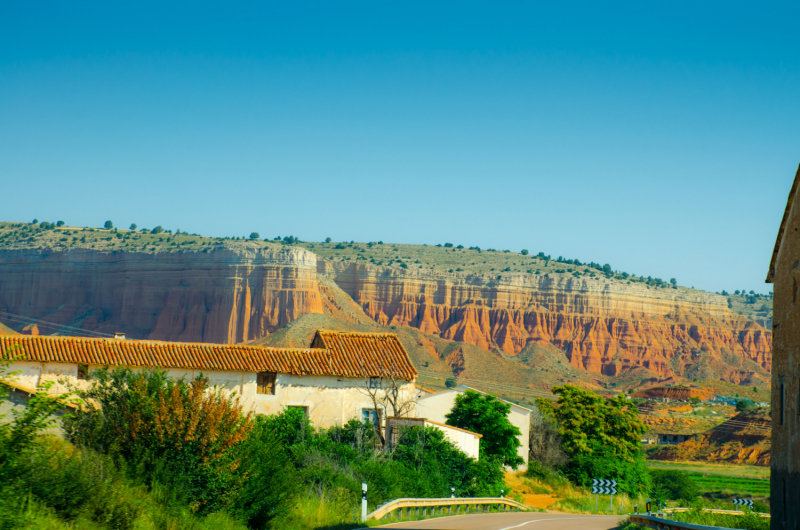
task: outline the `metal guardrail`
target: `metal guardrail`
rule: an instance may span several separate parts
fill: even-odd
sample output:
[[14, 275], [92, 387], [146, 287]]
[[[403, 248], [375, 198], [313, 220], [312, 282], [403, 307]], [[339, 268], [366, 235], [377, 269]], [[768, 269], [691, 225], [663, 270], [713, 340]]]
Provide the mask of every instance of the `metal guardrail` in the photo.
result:
[[[771, 514], [767, 513], [753, 512], [746, 512], [739, 510], [730, 510], [711, 508], [703, 508], [702, 511], [705, 512], [718, 514], [737, 515], [743, 515], [746, 513], [751, 513], [760, 517], [770, 518]], [[685, 512], [690, 511], [690, 508], [680, 507], [676, 507], [674, 508], [666, 508], [662, 510], [662, 513], [668, 513]]]
[[670, 520], [648, 515], [629, 515], [630, 522], [659, 530], [734, 530], [724, 527], [708, 526]]
[[447, 508], [447, 514], [453, 514], [452, 508], [456, 507], [455, 514], [460, 513], [462, 507], [466, 508], [463, 513], [469, 513], [469, 509], [474, 506], [503, 505], [506, 510], [511, 509], [529, 510], [528, 506], [510, 499], [494, 497], [482, 498], [400, 498], [386, 503], [367, 515], [367, 519], [381, 519], [395, 511], [399, 511], [397, 519], [403, 519], [403, 510], [406, 509], [406, 518], [410, 517], [413, 509], [415, 518], [421, 514], [423, 518], [429, 513], [432, 517], [437, 507], [440, 515], [444, 515], [444, 509]]

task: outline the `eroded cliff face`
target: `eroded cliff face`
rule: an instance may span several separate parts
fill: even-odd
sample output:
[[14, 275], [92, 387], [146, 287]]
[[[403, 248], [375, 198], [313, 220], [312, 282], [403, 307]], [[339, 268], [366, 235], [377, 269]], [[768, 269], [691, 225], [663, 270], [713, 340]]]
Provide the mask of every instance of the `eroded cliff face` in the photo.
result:
[[[755, 323], [730, 312], [723, 296], [679, 289], [648, 289], [643, 285], [631, 285], [599, 279], [518, 275], [495, 277], [466, 274], [439, 274], [347, 262], [318, 260], [318, 272], [331, 278], [363, 308], [366, 314], [382, 324], [414, 327], [428, 333], [513, 355], [520, 353], [531, 341], [553, 344], [565, 352], [571, 365], [592, 373], [616, 376], [641, 367], [666, 377], [680, 375], [702, 356], [734, 355], [752, 361], [768, 371], [771, 366], [771, 333]], [[739, 370], [731, 369], [724, 376], [733, 382], [743, 381], [752, 375], [746, 368]]]
[[[50, 323], [76, 327], [85, 330], [106, 332], [125, 331], [129, 337], [192, 342], [233, 343], [262, 337], [306, 313], [322, 313], [323, 309], [316, 274], [316, 255], [300, 248], [275, 247], [243, 243], [206, 252], [166, 252], [162, 253], [100, 252], [83, 249], [61, 251], [41, 250], [9, 250], [0, 252], [0, 311], [12, 314], [44, 319]], [[42, 333], [70, 334], [71, 330], [48, 326]]]

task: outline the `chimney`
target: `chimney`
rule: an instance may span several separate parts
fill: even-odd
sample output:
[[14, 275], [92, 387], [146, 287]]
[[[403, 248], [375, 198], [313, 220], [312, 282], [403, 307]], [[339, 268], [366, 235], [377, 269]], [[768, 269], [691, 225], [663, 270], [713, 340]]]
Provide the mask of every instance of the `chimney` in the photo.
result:
[[115, 332], [114, 335], [114, 339], [125, 340], [125, 333], [123, 332]]

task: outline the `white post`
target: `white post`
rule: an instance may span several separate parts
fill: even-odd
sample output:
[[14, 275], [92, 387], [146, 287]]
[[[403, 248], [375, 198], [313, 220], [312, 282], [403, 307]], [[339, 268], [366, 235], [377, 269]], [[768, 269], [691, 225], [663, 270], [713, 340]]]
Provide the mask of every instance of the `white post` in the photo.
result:
[[501, 489], [501, 493], [500, 498], [504, 498], [504, 491], [505, 490]]
[[362, 482], [362, 494], [361, 517], [361, 521], [364, 522], [367, 520], [367, 484]]
[[454, 487], [451, 487], [451, 498], [455, 498], [454, 491], [455, 491]]

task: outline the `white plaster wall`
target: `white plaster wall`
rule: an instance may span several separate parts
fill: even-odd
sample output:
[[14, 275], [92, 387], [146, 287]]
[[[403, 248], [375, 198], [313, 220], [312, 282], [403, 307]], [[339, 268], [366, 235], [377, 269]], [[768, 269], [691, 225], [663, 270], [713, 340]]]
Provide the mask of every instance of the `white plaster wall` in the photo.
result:
[[[211, 387], [222, 390], [226, 394], [234, 393], [239, 396], [244, 410], [266, 415], [279, 413], [287, 406], [307, 406], [311, 422], [318, 428], [326, 428], [345, 423], [351, 419], [362, 419], [362, 409], [374, 409], [371, 398], [366, 392], [364, 379], [329, 376], [301, 376], [277, 373], [275, 395], [257, 395], [257, 374], [248, 372], [188, 370], [184, 369], [166, 369], [168, 375], [173, 378], [191, 381], [201, 373], [208, 378]], [[15, 383], [36, 389], [40, 381], [55, 381], [51, 391], [61, 393], [68, 389], [57, 381], [65, 381], [72, 385], [83, 386], [88, 382], [77, 380], [77, 364], [61, 363], [48, 363], [14, 362], [10, 367], [10, 372], [21, 372], [14, 379]], [[401, 401], [414, 402], [414, 386], [412, 381], [401, 385]], [[416, 416], [413, 406], [410, 416]], [[89, 366], [90, 371], [96, 368]]]
[[435, 424], [431, 422], [426, 422], [425, 426], [433, 427], [442, 431], [445, 437], [450, 441], [459, 449], [473, 459], [479, 460], [480, 436], [442, 424]]
[[44, 369], [43, 363], [17, 361], [10, 364], [7, 371], [7, 378], [14, 383], [30, 388], [36, 389]]
[[[445, 415], [451, 411], [455, 403], [456, 396], [465, 391], [462, 389], [451, 389], [417, 399], [417, 417], [423, 418], [442, 423], [446, 422]], [[530, 410], [511, 404], [511, 409], [508, 417], [510, 422], [521, 430], [521, 434], [518, 438], [521, 444], [517, 451], [519, 456], [523, 458], [526, 465], [528, 461], [530, 425]]]

